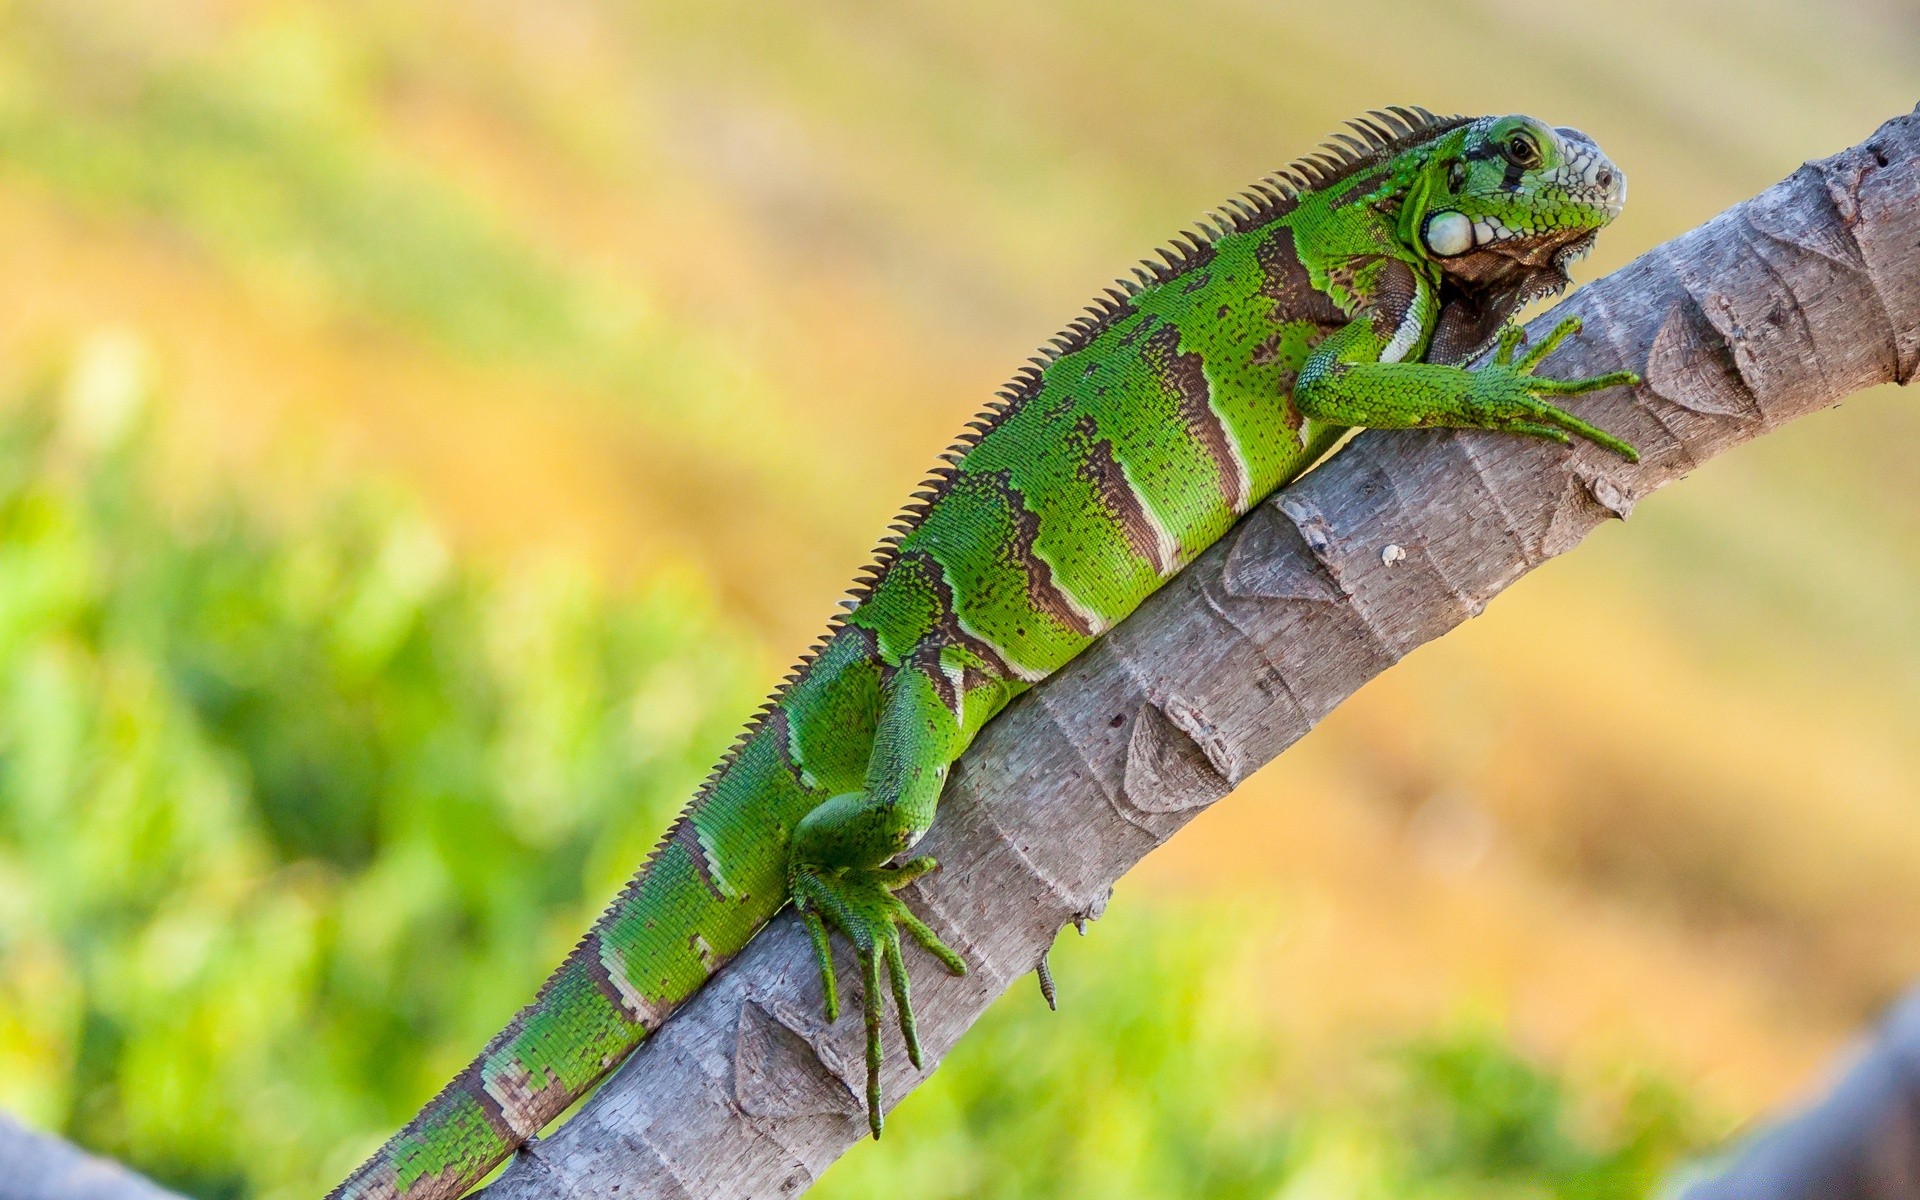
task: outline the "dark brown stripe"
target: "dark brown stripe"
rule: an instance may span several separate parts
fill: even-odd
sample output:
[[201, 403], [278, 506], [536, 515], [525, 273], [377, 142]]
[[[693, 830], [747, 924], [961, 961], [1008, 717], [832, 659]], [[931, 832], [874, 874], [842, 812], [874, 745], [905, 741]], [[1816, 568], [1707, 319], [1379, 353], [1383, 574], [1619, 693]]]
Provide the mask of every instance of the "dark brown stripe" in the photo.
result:
[[[782, 708], [775, 707], [764, 717], [764, 727], [768, 736], [772, 737], [778, 750], [780, 761], [795, 786], [805, 789], [802, 766], [796, 762], [791, 742], [791, 727], [789, 714]], [[849, 634], [857, 637], [865, 643], [870, 653], [877, 657], [877, 640], [872, 631], [861, 627], [849, 625], [842, 628]]]
[[1079, 636], [1089, 636], [1092, 632], [1091, 626], [1069, 601], [1055, 580], [1052, 569], [1037, 553], [1036, 546], [1041, 524], [1039, 515], [1027, 509], [1023, 493], [1012, 483], [1010, 470], [973, 474], [971, 478], [1000, 496], [1012, 519], [1014, 536], [1009, 551], [1027, 583], [1026, 591], [1029, 599], [1037, 610], [1050, 616]]
[[1277, 324], [1293, 321], [1308, 321], [1328, 331], [1344, 326], [1348, 318], [1328, 295], [1314, 287], [1310, 274], [1298, 259], [1292, 230], [1285, 226], [1277, 226], [1266, 234], [1256, 246], [1256, 258], [1264, 279], [1258, 292], [1275, 303], [1268, 319]]
[[[485, 1087], [487, 1069], [483, 1063], [479, 1071], [481, 1096], [499, 1103], [502, 1118], [514, 1129], [516, 1143], [531, 1138], [568, 1107], [574, 1097], [560, 1081], [546, 1068], [530, 1071], [516, 1059], [506, 1064], [507, 1068], [493, 1072], [494, 1080], [509, 1096], [505, 1101]], [[515, 1080], [515, 1073], [524, 1077]]]
[[725, 900], [729, 898], [715, 877], [712, 864], [699, 839], [697, 828], [691, 815], [683, 815], [669, 832], [668, 842], [680, 845], [691, 860], [697, 873], [708, 890], [716, 899]]
[[1101, 506], [1118, 524], [1132, 552], [1152, 565], [1156, 573], [1164, 575], [1175, 565], [1162, 559], [1162, 540], [1157, 527], [1114, 455], [1111, 442], [1098, 436], [1097, 422], [1090, 414], [1076, 422], [1076, 432], [1086, 439], [1087, 446], [1082, 470], [1095, 486]]
[[512, 1126], [499, 1102], [487, 1089], [483, 1080], [481, 1063], [472, 1063], [456, 1077], [454, 1084], [478, 1103], [489, 1126], [504, 1140], [518, 1146], [523, 1140], [522, 1135]]
[[943, 669], [941, 663], [941, 646], [930, 639], [917, 648], [902, 669], [916, 669], [921, 671], [929, 680], [942, 704], [958, 719], [961, 714], [960, 705], [961, 697], [959, 691]]
[[1189, 431], [1215, 465], [1219, 491], [1228, 509], [1236, 511], [1247, 498], [1240, 468], [1226, 428], [1211, 403], [1211, 388], [1205, 374], [1203, 358], [1199, 353], [1178, 351], [1179, 331], [1174, 325], [1167, 325], [1151, 337], [1144, 349], [1144, 359], [1175, 393], [1181, 418]]
[[[944, 461], [932, 471], [889, 528], [890, 534], [877, 545], [873, 561], [857, 575], [847, 597], [854, 607], [870, 598], [898, 558], [898, 544], [918, 527], [935, 502], [951, 490], [960, 461], [997, 427], [1045, 392], [1045, 378], [1038, 360], [1024, 367], [997, 394], [997, 400], [967, 424], [963, 432], [940, 458]], [[1096, 318], [1090, 314], [1081, 321], [1104, 329], [1108, 323], [1132, 312], [1131, 306], [1116, 302], [1114, 310]]]
[[901, 556], [894, 569], [915, 571], [933, 593], [943, 615], [936, 635], [942, 644], [960, 646], [970, 651], [991, 669], [1002, 683], [1017, 677], [996, 646], [969, 635], [959, 624], [952, 589], [940, 564], [928, 551], [915, 551]]
[[1117, 344], [1121, 348], [1129, 347], [1141, 337], [1149, 333], [1161, 324], [1162, 318], [1155, 314], [1148, 314], [1118, 339]]
[[589, 934], [578, 954], [579, 963], [588, 980], [616, 1012], [635, 1024], [652, 1032], [660, 1026], [659, 1013], [635, 1011], [610, 974], [604, 960], [604, 947], [598, 930]]
[[1390, 260], [1383, 264], [1375, 279], [1375, 290], [1370, 302], [1371, 321], [1375, 334], [1384, 344], [1391, 341], [1398, 332], [1403, 321], [1418, 296], [1418, 284], [1411, 267], [1398, 260]]

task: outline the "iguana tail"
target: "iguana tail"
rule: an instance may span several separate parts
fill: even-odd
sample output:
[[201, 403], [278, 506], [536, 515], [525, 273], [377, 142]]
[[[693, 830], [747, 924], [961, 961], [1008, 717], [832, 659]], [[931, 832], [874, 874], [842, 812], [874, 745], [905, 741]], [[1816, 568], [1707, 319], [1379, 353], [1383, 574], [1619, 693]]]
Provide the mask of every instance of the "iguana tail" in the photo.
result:
[[605, 974], [594, 969], [599, 947], [597, 933], [589, 935], [545, 985], [537, 999], [486, 1045], [485, 1050], [365, 1163], [329, 1194], [329, 1200], [424, 1200], [458, 1196], [552, 1120], [641, 1041], [665, 1015], [637, 1022], [605, 990]]
[[686, 862], [684, 840], [694, 833], [690, 814], [683, 815], [652, 858], [525, 1008], [399, 1132], [330, 1194], [328, 1200], [440, 1200], [461, 1195], [574, 1102], [648, 1036], [712, 971], [703, 965], [696, 978], [658, 981], [667, 986], [642, 990], [630, 982], [623, 955], [611, 954], [609, 931], [646, 913], [709, 909], [713, 900]]
[[[529, 1004], [412, 1120], [331, 1193], [327, 1200], [451, 1200], [469, 1189], [611, 1071], [775, 915], [786, 901], [786, 849], [793, 826], [820, 798], [800, 785], [789, 759], [787, 715], [775, 699], [749, 728], [649, 859]], [[823, 665], [811, 655], [789, 680], [783, 696]], [[724, 874], [714, 848], [728, 846]], [[832, 638], [821, 649], [833, 659]]]

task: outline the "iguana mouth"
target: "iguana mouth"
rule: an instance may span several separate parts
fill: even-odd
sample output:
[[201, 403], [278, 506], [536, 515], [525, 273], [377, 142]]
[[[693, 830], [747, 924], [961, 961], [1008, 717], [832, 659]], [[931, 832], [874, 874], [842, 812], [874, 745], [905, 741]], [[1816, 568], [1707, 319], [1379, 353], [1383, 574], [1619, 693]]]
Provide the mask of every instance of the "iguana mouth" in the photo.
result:
[[1463, 286], [1499, 288], [1512, 285], [1521, 278], [1539, 276], [1564, 286], [1568, 279], [1566, 268], [1587, 254], [1595, 242], [1597, 230], [1586, 228], [1572, 228], [1529, 236], [1508, 236], [1478, 245], [1466, 253], [1440, 261], [1444, 275]]
[[1550, 295], [1558, 295], [1570, 285], [1571, 281], [1568, 269], [1572, 264], [1585, 258], [1595, 243], [1598, 231], [1587, 231], [1582, 235], [1566, 242], [1551, 253], [1550, 268], [1540, 272], [1530, 294], [1521, 303]]
[[1444, 262], [1441, 284], [1441, 313], [1429, 353], [1431, 361], [1460, 363], [1483, 352], [1497, 335], [1500, 327], [1522, 307], [1535, 300], [1561, 294], [1571, 283], [1568, 267], [1589, 253], [1598, 234], [1594, 229], [1559, 231], [1551, 234], [1493, 242]]

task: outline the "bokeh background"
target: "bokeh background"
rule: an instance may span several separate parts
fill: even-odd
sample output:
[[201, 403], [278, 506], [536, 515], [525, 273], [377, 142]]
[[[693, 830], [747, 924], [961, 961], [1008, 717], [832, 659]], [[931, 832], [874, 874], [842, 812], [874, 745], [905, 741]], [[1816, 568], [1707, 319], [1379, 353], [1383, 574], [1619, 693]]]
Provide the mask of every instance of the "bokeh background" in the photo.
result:
[[[789, 659], [811, 639], [893, 511], [964, 418], [1099, 287], [1201, 211], [1370, 106], [1534, 113], [1590, 131], [1632, 177], [1630, 206], [1587, 266], [1598, 275], [1911, 107], [1920, 89], [1920, 16], [1902, 0], [1270, 2], [1259, 0], [678, 0], [4, 0], [0, 18], [0, 1107], [206, 1199], [317, 1196], [438, 1086], [524, 1000], [645, 851]], [[1920, 968], [1920, 415], [1892, 391], [1868, 394], [1705, 468], [1386, 675], [1126, 880], [1107, 917], [1056, 954], [1062, 1013], [1020, 986], [900, 1110], [883, 1144], [856, 1149], [816, 1189], [824, 1197], [1631, 1197], [1821, 1082], [1834, 1056]]]

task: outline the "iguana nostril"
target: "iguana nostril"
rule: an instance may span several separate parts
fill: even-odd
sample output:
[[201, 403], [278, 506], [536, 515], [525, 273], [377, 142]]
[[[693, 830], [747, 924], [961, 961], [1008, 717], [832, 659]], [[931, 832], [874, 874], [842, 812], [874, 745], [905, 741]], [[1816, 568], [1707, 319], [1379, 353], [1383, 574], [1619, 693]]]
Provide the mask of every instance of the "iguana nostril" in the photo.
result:
[[1598, 175], [1596, 181], [1599, 187], [1603, 189], [1610, 189], [1614, 181], [1613, 173], [1609, 170], [1602, 170]]

